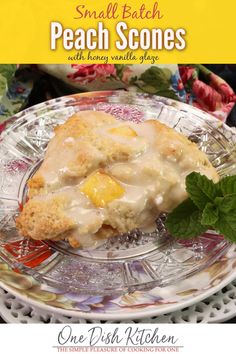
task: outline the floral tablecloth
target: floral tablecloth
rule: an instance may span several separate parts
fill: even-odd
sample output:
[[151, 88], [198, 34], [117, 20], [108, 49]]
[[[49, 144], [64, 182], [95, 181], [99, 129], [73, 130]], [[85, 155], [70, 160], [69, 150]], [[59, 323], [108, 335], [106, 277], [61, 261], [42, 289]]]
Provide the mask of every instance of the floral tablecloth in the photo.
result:
[[221, 78], [202, 65], [130, 65], [97, 64], [81, 65], [0, 65], [0, 123], [2, 123], [0, 130], [3, 129], [4, 121], [27, 105], [33, 91], [37, 97], [39, 83], [43, 79], [47, 89], [43, 89], [44, 94], [40, 100], [44, 100], [76, 92], [118, 89], [146, 92], [152, 94], [172, 98], [190, 104], [210, 113], [222, 121], [226, 121], [228, 115], [232, 109], [236, 100], [236, 96], [232, 88]]

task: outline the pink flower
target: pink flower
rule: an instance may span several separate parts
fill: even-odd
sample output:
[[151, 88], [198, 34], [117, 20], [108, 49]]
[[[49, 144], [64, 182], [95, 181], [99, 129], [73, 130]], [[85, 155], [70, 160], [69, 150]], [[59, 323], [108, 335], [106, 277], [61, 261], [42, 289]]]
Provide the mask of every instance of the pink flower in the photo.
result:
[[5, 123], [1, 123], [0, 126], [0, 134], [3, 132], [6, 127], [6, 124]]
[[127, 65], [127, 68], [126, 66], [122, 72], [122, 81], [127, 84], [128, 84], [131, 77], [133, 73], [133, 72]]
[[233, 90], [223, 79], [216, 75], [212, 73], [210, 76], [211, 82], [212, 83], [210, 83], [213, 88], [221, 94], [223, 102], [227, 103], [236, 101], [236, 96]]
[[184, 89], [184, 87], [183, 83], [181, 79], [178, 79], [177, 91], [178, 90], [180, 91]]
[[183, 84], [186, 84], [193, 76], [193, 74], [195, 70], [193, 67], [189, 66], [180, 66], [179, 69], [180, 74]]
[[222, 107], [222, 98], [220, 94], [210, 86], [201, 81], [197, 79], [193, 81], [192, 90], [196, 97], [198, 104], [201, 105], [202, 109], [212, 111], [212, 112]]
[[82, 84], [86, 84], [91, 82], [95, 80], [95, 79], [99, 79], [102, 81], [106, 81], [106, 78], [111, 76], [112, 75], [116, 75], [116, 70], [114, 65], [110, 64], [92, 64], [94, 65], [87, 64], [89, 65], [85, 64], [79, 65], [76, 64], [72, 65], [72, 68], [77, 70], [76, 71], [68, 75], [68, 78], [74, 81], [80, 82]]

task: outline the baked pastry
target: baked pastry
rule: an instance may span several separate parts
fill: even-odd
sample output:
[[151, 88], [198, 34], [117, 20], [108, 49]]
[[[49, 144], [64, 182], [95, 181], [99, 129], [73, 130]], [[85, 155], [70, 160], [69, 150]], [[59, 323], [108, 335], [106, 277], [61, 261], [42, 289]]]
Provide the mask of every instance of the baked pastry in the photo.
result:
[[98, 111], [82, 111], [77, 113], [55, 129], [55, 135], [49, 143], [43, 163], [33, 177], [28, 181], [29, 197], [16, 221], [16, 225], [20, 233], [24, 236], [39, 240], [49, 239], [54, 240], [64, 239], [68, 240], [72, 247], [94, 247], [104, 238], [140, 227], [146, 226], [155, 220], [160, 212], [169, 212], [188, 197], [185, 188], [185, 177], [194, 170], [217, 182], [219, 178], [215, 169], [204, 154], [198, 149], [197, 145], [189, 141], [186, 137], [156, 120], [149, 120], [139, 124], [117, 120], [111, 115]]

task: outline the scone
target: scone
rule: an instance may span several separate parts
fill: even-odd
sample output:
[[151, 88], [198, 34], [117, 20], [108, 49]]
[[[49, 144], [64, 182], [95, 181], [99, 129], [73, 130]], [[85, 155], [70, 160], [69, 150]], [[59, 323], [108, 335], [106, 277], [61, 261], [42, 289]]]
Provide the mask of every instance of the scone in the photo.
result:
[[204, 153], [199, 150], [197, 146], [180, 133], [155, 120], [151, 120], [138, 124], [116, 120], [113, 116], [99, 111], [81, 111], [70, 118], [62, 125], [56, 128], [55, 135], [48, 145], [44, 160], [36, 174], [28, 181], [29, 197], [16, 221], [17, 228], [23, 236], [41, 240], [47, 239], [54, 240], [64, 239], [68, 240], [72, 247], [92, 247], [97, 245], [101, 239], [148, 225], [154, 221], [161, 212], [169, 212], [188, 197], [185, 188], [185, 177], [194, 170], [217, 182], [219, 178], [215, 169], [211, 164]]

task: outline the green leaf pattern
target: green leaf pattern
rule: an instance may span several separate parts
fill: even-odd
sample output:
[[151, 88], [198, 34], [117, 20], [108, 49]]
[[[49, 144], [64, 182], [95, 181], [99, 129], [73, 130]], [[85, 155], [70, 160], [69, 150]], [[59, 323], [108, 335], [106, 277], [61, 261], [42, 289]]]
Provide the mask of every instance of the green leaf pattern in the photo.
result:
[[139, 76], [135, 76], [131, 78], [130, 83], [137, 87], [141, 92], [145, 92], [151, 94], [172, 98], [178, 100], [180, 100], [172, 87], [171, 79], [172, 75], [172, 71], [168, 68], [161, 68], [157, 66], [151, 66]]

